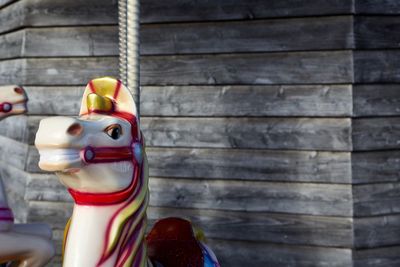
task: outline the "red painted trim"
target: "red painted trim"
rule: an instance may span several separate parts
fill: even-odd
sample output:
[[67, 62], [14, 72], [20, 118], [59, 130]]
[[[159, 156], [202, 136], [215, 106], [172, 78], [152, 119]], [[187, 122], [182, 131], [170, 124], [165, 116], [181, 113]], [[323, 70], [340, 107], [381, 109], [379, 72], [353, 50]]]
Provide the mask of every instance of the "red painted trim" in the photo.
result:
[[117, 80], [117, 83], [113, 97], [115, 99], [117, 99], [118, 96], [120, 91], [121, 85], [122, 84], [120, 80]]
[[91, 80], [88, 85], [89, 85], [89, 87], [92, 93], [95, 93], [96, 92], [95, 88], [93, 84], [93, 81]]

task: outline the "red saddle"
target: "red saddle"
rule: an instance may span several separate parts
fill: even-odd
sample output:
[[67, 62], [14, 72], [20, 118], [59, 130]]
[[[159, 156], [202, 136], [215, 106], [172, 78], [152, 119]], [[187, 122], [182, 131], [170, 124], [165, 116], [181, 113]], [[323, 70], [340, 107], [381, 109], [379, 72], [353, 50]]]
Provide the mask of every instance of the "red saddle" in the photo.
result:
[[147, 237], [148, 255], [153, 262], [157, 262], [163, 265], [163, 267], [204, 267], [204, 258], [201, 247], [195, 236], [190, 222], [180, 218], [168, 218], [160, 220], [156, 223]]

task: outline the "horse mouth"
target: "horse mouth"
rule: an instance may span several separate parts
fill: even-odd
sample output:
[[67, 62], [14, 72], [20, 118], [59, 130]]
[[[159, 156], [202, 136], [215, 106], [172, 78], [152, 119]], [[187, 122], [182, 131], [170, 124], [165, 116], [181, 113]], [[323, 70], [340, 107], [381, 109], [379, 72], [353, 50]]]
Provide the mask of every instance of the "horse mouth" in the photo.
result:
[[40, 156], [39, 167], [46, 171], [52, 171], [67, 172], [71, 170], [75, 170], [81, 166], [82, 162], [80, 155], [80, 149], [71, 149], [61, 148], [59, 149], [40, 149], [39, 152]]

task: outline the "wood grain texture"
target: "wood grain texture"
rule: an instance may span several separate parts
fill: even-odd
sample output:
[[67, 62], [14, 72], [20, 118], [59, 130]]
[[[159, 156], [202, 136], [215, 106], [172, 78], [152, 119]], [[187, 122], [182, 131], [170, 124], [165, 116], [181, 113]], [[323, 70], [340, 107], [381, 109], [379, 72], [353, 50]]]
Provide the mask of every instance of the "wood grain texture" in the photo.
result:
[[168, 147], [200, 147], [233, 148], [274, 149], [315, 150], [346, 151], [351, 151], [351, 124], [349, 119], [325, 119], [303, 118], [239, 118], [166, 118], [148, 117], [141, 120], [141, 126], [147, 141], [147, 146]]
[[354, 218], [354, 247], [358, 249], [372, 248], [397, 245], [400, 243], [400, 215], [391, 215], [371, 217], [359, 218]]
[[[143, 86], [141, 90], [141, 116], [203, 116], [247, 116], [251, 117], [268, 116], [290, 116], [337, 117], [350, 116], [352, 107], [350, 85], [298, 85], [276, 86], [267, 85], [267, 86], [149, 86]], [[84, 85], [79, 86], [48, 86], [44, 87], [32, 86], [24, 87], [30, 97], [28, 108], [29, 114], [36, 115], [78, 115], [82, 94], [83, 96]]]
[[[335, 216], [351, 216], [352, 211], [351, 198], [351, 185], [287, 183], [245, 181], [223, 181], [217, 180], [171, 179], [150, 177], [150, 205], [159, 207], [188, 208], [252, 212], [267, 212]], [[26, 201], [49, 201], [54, 202], [71, 200], [68, 193], [58, 180], [50, 176], [37, 179], [29, 183], [30, 190], [26, 195]]]
[[396, 83], [400, 81], [400, 62], [396, 59], [398, 59], [400, 55], [400, 51], [396, 50], [385, 50], [380, 51], [354, 51], [354, 78], [356, 83]]
[[400, 255], [400, 246], [393, 246], [391, 247], [387, 247], [371, 249], [355, 250], [353, 254], [354, 263], [353, 267], [371, 267], [380, 266], [395, 267], [399, 266], [400, 262], [399, 253]]
[[[373, 49], [396, 48], [400, 48], [400, 38], [397, 33], [397, 30], [400, 26], [400, 21], [398, 17], [394, 16], [356, 16], [354, 23], [354, 29], [355, 47], [358, 49]], [[375, 8], [381, 5], [381, 1], [380, 3], [375, 5]], [[400, 4], [399, 6], [399, 12], [400, 10]]]
[[352, 254], [350, 249], [314, 247], [289, 246], [264, 243], [220, 240], [209, 240], [209, 244], [213, 249], [219, 260], [222, 266], [242, 267], [243, 266], [280, 266], [295, 267], [316, 266], [339, 267], [348, 267], [352, 266]]
[[24, 36], [24, 32], [20, 31], [2, 35], [0, 35], [0, 59], [13, 58], [19, 57], [22, 53], [23, 49], [24, 49], [22, 39], [23, 41]]
[[[342, 152], [315, 152], [295, 151], [247, 150], [217, 149], [147, 148], [146, 151], [149, 159], [150, 175], [159, 177], [194, 178], [221, 179], [230, 179], [270, 181], [286, 181], [328, 183], [342, 183], [346, 184], [351, 183], [350, 153]], [[29, 172], [38, 173], [42, 172], [38, 167], [39, 156], [35, 147], [30, 146], [25, 169]]]
[[28, 26], [54, 26], [83, 25], [92, 25], [117, 24], [117, 1], [97, 0], [80, 0], [76, 1], [54, 0], [21, 0], [2, 9], [0, 13], [0, 33]]
[[353, 85], [353, 110], [355, 116], [400, 116], [400, 85], [394, 84], [374, 84], [372, 85]]
[[25, 193], [27, 189], [26, 187], [27, 177], [30, 175], [18, 168], [15, 167], [2, 161], [0, 163], [0, 179], [2, 179], [5, 189], [9, 207], [12, 209], [16, 222], [20, 223], [22, 222], [26, 222], [27, 210], [28, 203], [25, 200]]
[[85, 84], [93, 78], [101, 76], [118, 76], [117, 69], [118, 59], [114, 57], [80, 57], [78, 58], [34, 58], [0, 61], [0, 84], [4, 84], [17, 83], [27, 85], [64, 85]]
[[[284, 19], [263, 20], [230, 22], [190, 23], [144, 25], [141, 29], [141, 55], [174, 54], [184, 54], [254, 52], [290, 51], [311, 50], [329, 50], [350, 49], [354, 47], [352, 30], [353, 24], [351, 16], [340, 16], [336, 17], [328, 17]], [[292, 38], [296, 34], [296, 41]], [[301, 32], [300, 36], [297, 32]]]
[[279, 244], [308, 245], [343, 247], [350, 247], [352, 244], [352, 222], [350, 218], [343, 218], [312, 216], [264, 213], [237, 212], [195, 209], [182, 209], [168, 208], [150, 207], [147, 212], [150, 225], [153, 225], [156, 220], [167, 217], [180, 217], [188, 219], [195, 225], [204, 231], [207, 238], [216, 239], [268, 242]]
[[400, 151], [375, 151], [373, 152], [362, 152], [352, 153], [351, 157], [352, 165], [353, 183], [357, 184], [370, 183], [395, 182], [400, 181], [399, 173], [400, 171]]
[[400, 213], [400, 183], [378, 183], [380, 184], [375, 184], [357, 185], [353, 186], [353, 196], [354, 216], [366, 216], [387, 215], [396, 213]]
[[[173, 118], [143, 117], [141, 121], [142, 130], [148, 146], [165, 147], [195, 147], [218, 148], [238, 148], [271, 149], [316, 150], [351, 151], [350, 120], [344, 119], [285, 118], [267, 118], [263, 119], [247, 118]], [[39, 116], [19, 116], [10, 118], [3, 123], [0, 122], [0, 134], [21, 142], [33, 145], [36, 132], [38, 131], [39, 121], [47, 117]]]
[[394, 0], [382, 0], [378, 1], [374, 0], [356, 0], [355, 3], [355, 10], [357, 14], [376, 14], [395, 15], [400, 14], [400, 4], [398, 1]]
[[3, 164], [7, 164], [17, 168], [21, 170], [25, 170], [25, 167], [29, 146], [27, 145], [0, 135], [0, 160]]
[[262, 0], [224, 0], [206, 1], [176, 0], [167, 2], [160, 0], [147, 0], [141, 2], [141, 23], [165, 22], [180, 21], [237, 20], [259, 19], [271, 17], [285, 17], [323, 15], [352, 14], [352, 1], [310, 0], [306, 4], [302, 1], [298, 0], [281, 1], [277, 0], [271, 0], [267, 2]]
[[349, 83], [353, 81], [352, 72], [352, 59], [351, 52], [347, 51], [332, 51], [328, 52], [301, 52], [291, 53], [245, 54], [206, 55], [174, 56], [170, 57], [160, 56], [151, 56], [142, 58], [141, 71], [141, 81], [143, 85], [194, 85], [198, 84], [202, 85], [207, 84], [215, 85], [222, 84], [314, 84]]
[[379, 118], [366, 118], [354, 119], [352, 123], [352, 133], [353, 149], [357, 151], [370, 150], [398, 149], [400, 146], [400, 141], [399, 137], [400, 131], [400, 118], [396, 117], [391, 118], [385, 117]]

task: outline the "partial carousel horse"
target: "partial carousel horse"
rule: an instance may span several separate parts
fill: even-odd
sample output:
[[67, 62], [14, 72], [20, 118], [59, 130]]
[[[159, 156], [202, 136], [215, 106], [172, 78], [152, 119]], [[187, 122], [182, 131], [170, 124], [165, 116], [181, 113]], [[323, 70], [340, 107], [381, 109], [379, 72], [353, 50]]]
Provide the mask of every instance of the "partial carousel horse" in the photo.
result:
[[[7, 266], [32, 267], [38, 267], [43, 266], [50, 261], [53, 256], [55, 251], [51, 239], [52, 235], [50, 227], [44, 224], [14, 224], [14, 219], [13, 214], [8, 204], [3, 183], [0, 176], [0, 263], [12, 262]], [[9, 116], [22, 114], [26, 112], [26, 105], [27, 99], [25, 91], [21, 87], [15, 86], [0, 86], [0, 120]]]
[[67, 188], [75, 202], [72, 216], [67, 225], [65, 233], [63, 263], [63, 267], [125, 267], [130, 266], [139, 267], [152, 266], [175, 267], [218, 267], [219, 265], [214, 254], [205, 244], [198, 239], [189, 221], [177, 218], [168, 218], [157, 222], [147, 237], [145, 237], [146, 223], [146, 211], [149, 201], [147, 160], [144, 148], [144, 139], [140, 130], [135, 104], [129, 90], [116, 79], [106, 77], [93, 80], [87, 85], [84, 93], [79, 117], [55, 117], [42, 120], [34, 142], [40, 154], [39, 167], [44, 170], [56, 172], [61, 181]]

